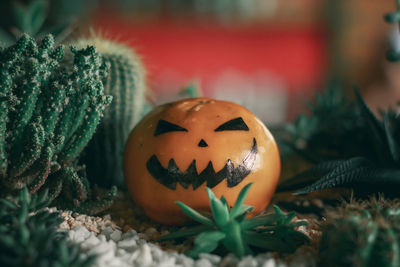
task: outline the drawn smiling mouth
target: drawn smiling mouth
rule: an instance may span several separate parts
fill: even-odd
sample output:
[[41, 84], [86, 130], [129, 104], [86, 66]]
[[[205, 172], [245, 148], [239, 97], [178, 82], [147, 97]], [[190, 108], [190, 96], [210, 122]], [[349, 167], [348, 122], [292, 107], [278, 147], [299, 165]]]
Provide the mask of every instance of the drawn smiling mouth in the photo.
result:
[[240, 183], [246, 176], [250, 174], [255, 164], [256, 157], [258, 152], [256, 139], [253, 137], [253, 144], [251, 150], [237, 167], [234, 167], [234, 164], [229, 158], [224, 166], [220, 171], [216, 172], [215, 171], [211, 161], [210, 161], [205, 169], [200, 173], [197, 172], [196, 167], [196, 160], [193, 160], [187, 169], [183, 172], [178, 168], [173, 158], [169, 160], [168, 168], [164, 168], [158, 159], [156, 155], [152, 155], [146, 164], [147, 169], [152, 176], [161, 184], [175, 191], [177, 183], [181, 184], [184, 188], [188, 188], [191, 184], [194, 190], [195, 190], [205, 182], [209, 188], [212, 188], [219, 184], [222, 180], [226, 179], [228, 187], [233, 187]]

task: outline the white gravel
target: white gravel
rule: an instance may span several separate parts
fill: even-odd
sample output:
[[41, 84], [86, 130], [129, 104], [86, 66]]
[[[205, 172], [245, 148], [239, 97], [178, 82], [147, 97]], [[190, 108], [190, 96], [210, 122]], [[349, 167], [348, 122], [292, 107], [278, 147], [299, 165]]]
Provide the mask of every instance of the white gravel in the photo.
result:
[[[226, 267], [230, 266], [247, 267], [256, 267], [260, 266], [264, 267], [287, 266], [286, 264], [273, 258], [271, 253], [266, 253], [260, 254], [255, 257], [248, 256], [238, 260], [232, 253], [223, 258], [216, 255], [208, 254], [201, 254], [198, 260], [194, 260], [180, 253], [165, 251], [155, 244], [148, 242], [144, 239], [140, 238], [138, 233], [134, 229], [123, 234], [119, 229], [114, 229], [110, 226], [105, 227], [100, 233], [89, 231], [85, 226], [76, 226], [69, 231], [69, 241], [79, 244], [83, 254], [88, 255], [96, 254], [98, 257], [94, 266], [103, 267], [121, 267], [130, 266], [151, 267], [155, 266], [160, 267], [208, 267], [217, 266]], [[316, 266], [312, 261], [303, 262], [296, 260], [294, 266]], [[294, 259], [297, 254], [305, 255], [301, 251], [295, 254]]]
[[[147, 267], [211, 267], [215, 266], [224, 267], [238, 266], [239, 267], [279, 267], [284, 266], [295, 267], [312, 267], [316, 266], [316, 261], [312, 253], [304, 247], [299, 248], [291, 257], [290, 264], [285, 263], [284, 261], [275, 259], [271, 253], [262, 253], [255, 256], [249, 256], [239, 259], [232, 254], [222, 257], [212, 254], [201, 254], [197, 260], [195, 260], [181, 253], [168, 251], [162, 249], [156, 244], [149, 242], [155, 237], [161, 234], [153, 227], [142, 229], [142, 233], [132, 230], [122, 232], [120, 228], [112, 221], [110, 215], [106, 215], [102, 217], [93, 217], [65, 211], [60, 214], [64, 218], [64, 222], [59, 226], [60, 230], [67, 230], [69, 242], [79, 244], [82, 255], [98, 255], [94, 267], [126, 267], [130, 266]], [[57, 210], [54, 208], [50, 208], [50, 213]]]

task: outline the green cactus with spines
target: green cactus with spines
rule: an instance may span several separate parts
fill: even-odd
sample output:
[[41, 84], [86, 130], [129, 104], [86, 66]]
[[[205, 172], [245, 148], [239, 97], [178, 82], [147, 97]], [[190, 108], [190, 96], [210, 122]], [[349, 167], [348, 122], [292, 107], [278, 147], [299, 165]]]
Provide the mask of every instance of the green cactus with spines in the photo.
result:
[[124, 178], [122, 166], [124, 146], [130, 132], [146, 111], [146, 105], [150, 105], [146, 102], [146, 94], [148, 91], [146, 85], [146, 73], [143, 65], [137, 54], [130, 48], [122, 44], [99, 37], [93, 36], [86, 39], [80, 39], [72, 44], [83, 49], [88, 45], [95, 45], [105, 62], [109, 63], [110, 67], [110, 73], [104, 81], [104, 87], [105, 93], [113, 96], [113, 101], [109, 107], [104, 113], [104, 117], [92, 139], [85, 149], [82, 161], [87, 167], [89, 180], [103, 186], [115, 185], [120, 186], [124, 186]]
[[397, 201], [390, 201], [371, 199], [370, 201], [360, 202], [354, 202], [338, 208], [330, 212], [326, 223], [323, 227], [323, 233], [320, 245], [320, 262], [321, 266], [379, 266], [385, 267], [394, 266], [399, 266], [400, 262], [400, 203]]
[[68, 206], [77, 211], [84, 211], [88, 213], [96, 213], [104, 209], [112, 203], [112, 197], [116, 194], [115, 187], [102, 199], [91, 200], [90, 186], [85, 176], [77, 173], [84, 168], [78, 167], [78, 157], [91, 138], [106, 106], [110, 104], [112, 97], [104, 93], [103, 81], [107, 75], [108, 67], [93, 45], [81, 50], [71, 47], [73, 61], [64, 60], [64, 46], [55, 46], [53, 37], [49, 35], [38, 44], [33, 38], [24, 34], [15, 44], [9, 47], [0, 49], [0, 182], [2, 186], [0, 190], [1, 195], [12, 195], [27, 186], [31, 194], [39, 190], [49, 190], [50, 199], [61, 198], [56, 202], [62, 206]]

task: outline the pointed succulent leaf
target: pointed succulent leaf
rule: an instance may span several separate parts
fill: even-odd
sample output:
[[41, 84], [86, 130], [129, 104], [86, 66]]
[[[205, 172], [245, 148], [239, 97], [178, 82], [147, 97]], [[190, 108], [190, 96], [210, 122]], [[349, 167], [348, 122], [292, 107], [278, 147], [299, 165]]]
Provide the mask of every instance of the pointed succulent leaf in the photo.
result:
[[28, 189], [25, 187], [21, 190], [19, 198], [20, 203], [30, 203], [31, 199]]
[[268, 214], [256, 216], [245, 220], [241, 223], [241, 228], [244, 230], [253, 229], [260, 226], [270, 226], [274, 225], [281, 216], [275, 213], [273, 214]]
[[219, 231], [207, 231], [209, 232], [204, 232], [198, 235], [194, 241], [195, 247], [191, 250], [186, 253], [189, 256], [193, 258], [197, 258], [200, 253], [209, 253], [215, 250], [218, 246], [220, 241], [225, 238], [225, 234]]
[[295, 193], [296, 195], [303, 194], [325, 189], [343, 186], [345, 186], [358, 180], [364, 176], [368, 174], [371, 169], [371, 162], [363, 158], [357, 157], [343, 162], [330, 172], [314, 183], [300, 190]]
[[223, 204], [214, 194], [210, 188], [206, 187], [206, 188], [210, 203], [210, 207], [212, 212], [213, 218], [217, 226], [220, 227], [228, 223], [229, 219], [229, 211], [226, 205]]
[[379, 154], [383, 157], [383, 161], [390, 159], [388, 152], [389, 152], [388, 148], [382, 123], [380, 122], [374, 114], [369, 108], [366, 104], [362, 97], [358, 88], [354, 86], [354, 90], [356, 97], [358, 103], [369, 127], [373, 140], [374, 141], [370, 143], [375, 147], [375, 153]]
[[46, 17], [46, 13], [47, 9], [48, 1], [42, 0], [36, 0], [32, 2], [31, 2], [29, 6], [29, 10], [31, 21], [31, 31], [33, 35], [36, 35], [39, 31], [43, 24]]
[[246, 198], [253, 183], [250, 183], [244, 187], [243, 188], [240, 192], [234, 205], [232, 209], [230, 214], [230, 218], [233, 219], [243, 213], [242, 210], [243, 210], [242, 206], [244, 202], [245, 198]]
[[12, 4], [12, 9], [13, 17], [15, 18], [15, 22], [17, 27], [20, 32], [25, 33], [32, 35], [33, 33], [31, 29], [31, 17], [28, 11], [28, 8], [21, 3], [17, 1], [13, 1]]
[[208, 218], [202, 215], [198, 212], [181, 202], [179, 201], [176, 202], [176, 203], [187, 216], [196, 221], [205, 225], [210, 226], [214, 226], [214, 223]]
[[226, 238], [222, 241], [225, 247], [230, 251], [240, 258], [244, 256], [246, 251], [245, 245], [242, 234], [242, 230], [240, 224], [232, 219], [223, 229], [223, 231], [227, 234]]
[[221, 202], [226, 206], [228, 210], [230, 209], [229, 205], [225, 197], [222, 195], [220, 199]]
[[18, 220], [19, 224], [24, 224], [28, 217], [28, 211], [29, 213], [28, 206], [27, 202], [22, 202], [20, 208], [18, 216]]
[[388, 145], [391, 155], [392, 158], [395, 164], [399, 162], [399, 144], [396, 140], [391, 131], [390, 126], [389, 115], [387, 112], [384, 116], [384, 128]]
[[283, 213], [278, 206], [274, 205], [274, 209], [277, 214], [282, 215], [283, 215], [279, 221], [278, 219], [278, 225], [285, 225], [290, 224], [293, 219], [296, 215], [297, 214], [293, 211], [288, 213], [289, 214], [284, 215]]
[[8, 208], [13, 210], [17, 208], [17, 205], [14, 203], [8, 200], [4, 199], [0, 199], [0, 205], [3, 205]]
[[163, 236], [156, 240], [159, 241], [164, 241], [178, 239], [185, 237], [193, 236], [201, 233], [206, 231], [210, 231], [215, 229], [215, 227], [211, 227], [206, 225], [198, 225], [200, 226], [196, 226], [181, 230], [179, 230]]
[[264, 249], [268, 251], [275, 251], [286, 252], [287, 250], [287, 245], [279, 238], [273, 236], [269, 234], [263, 234], [253, 231], [244, 231], [243, 236], [245, 242], [252, 246]]
[[284, 192], [301, 189], [313, 182], [314, 182], [323, 176], [330, 172], [344, 162], [344, 160], [333, 160], [329, 161], [324, 161], [312, 167], [311, 168], [300, 173], [279, 183], [276, 192]]

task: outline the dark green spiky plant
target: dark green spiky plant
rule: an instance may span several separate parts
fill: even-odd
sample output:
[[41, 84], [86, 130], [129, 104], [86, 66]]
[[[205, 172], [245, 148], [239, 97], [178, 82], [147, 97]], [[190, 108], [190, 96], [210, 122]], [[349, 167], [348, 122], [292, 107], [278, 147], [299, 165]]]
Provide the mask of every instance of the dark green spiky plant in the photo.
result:
[[94, 256], [82, 257], [79, 253], [79, 246], [67, 243], [67, 233], [59, 230], [57, 228], [63, 220], [58, 212], [50, 212], [44, 208], [49, 205], [47, 190], [43, 191], [43, 193], [30, 195], [27, 188], [23, 188], [20, 192], [19, 198], [15, 201], [11, 201], [4, 199], [0, 199], [0, 265], [5, 267], [12, 266], [18, 267], [23, 266], [30, 267], [41, 266], [87, 267], [92, 265], [96, 259]]
[[299, 194], [307, 193], [329, 188], [340, 187], [349, 187], [360, 193], [384, 192], [390, 195], [399, 195], [396, 189], [400, 182], [400, 160], [399, 156], [400, 148], [400, 119], [397, 113], [390, 109], [382, 114], [383, 119], [379, 120], [372, 112], [365, 103], [357, 89], [355, 89], [356, 97], [361, 113], [361, 117], [354, 117], [354, 120], [360, 119], [365, 122], [365, 127], [362, 133], [364, 137], [363, 145], [366, 149], [355, 150], [359, 155], [348, 159], [339, 159], [321, 162], [312, 168], [298, 175], [287, 182], [280, 185], [280, 190], [294, 190], [304, 186], [307, 182], [317, 179], [316, 181], [297, 192]]
[[320, 260], [319, 265], [324, 266], [358, 266], [373, 267], [377, 266], [388, 267], [400, 265], [400, 204], [398, 201], [394, 202], [372, 199], [373, 200], [362, 202], [355, 202], [347, 203], [343, 206], [329, 212], [326, 217], [328, 218], [326, 222], [323, 226], [323, 233], [320, 244], [319, 255]]
[[317, 163], [325, 160], [334, 159], [341, 157], [351, 157], [358, 153], [364, 145], [365, 136], [362, 132], [366, 126], [363, 119], [355, 120], [360, 114], [359, 110], [356, 104], [350, 100], [344, 92], [340, 82], [334, 79], [329, 82], [324, 90], [320, 92], [316, 92], [313, 100], [308, 103], [308, 108], [307, 113], [302, 114], [297, 117], [294, 123], [285, 125], [285, 129], [288, 134], [289, 138], [283, 139], [278, 136], [281, 147], [287, 146], [293, 151], [298, 153], [313, 163]]
[[252, 184], [250, 183], [241, 190], [233, 207], [231, 208], [223, 196], [219, 200], [209, 188], [206, 188], [209, 198], [212, 216], [207, 216], [203, 215], [182, 203], [178, 201], [177, 203], [185, 214], [195, 221], [201, 223], [202, 225], [178, 231], [167, 235], [160, 238], [159, 241], [178, 239], [197, 235], [194, 241], [194, 247], [185, 254], [196, 259], [200, 253], [209, 253], [214, 251], [221, 245], [227, 250], [234, 253], [237, 257], [242, 257], [245, 255], [252, 254], [256, 251], [263, 250], [285, 252], [294, 252], [297, 246], [305, 243], [309, 241], [308, 237], [294, 228], [308, 224], [304, 221], [292, 222], [296, 212], [285, 214], [276, 206], [274, 206], [275, 212], [274, 214], [261, 215], [246, 219], [247, 216], [254, 208], [250, 206], [243, 204]]
[[100, 185], [107, 186], [115, 185], [124, 186], [124, 178], [122, 166], [124, 147], [129, 134], [135, 125], [145, 113], [147, 88], [146, 81], [146, 75], [144, 67], [138, 55], [130, 48], [122, 44], [99, 37], [94, 36], [87, 39], [80, 39], [72, 43], [79, 48], [84, 48], [88, 45], [94, 45], [103, 57], [104, 61], [110, 65], [110, 72], [104, 81], [104, 87], [105, 93], [113, 96], [113, 101], [104, 113], [104, 117], [97, 130], [84, 152], [85, 156], [82, 161], [87, 165], [88, 179]]
[[32, 194], [40, 189], [48, 188], [51, 199], [61, 196], [62, 200], [58, 202], [81, 212], [95, 213], [109, 206], [116, 189], [114, 187], [104, 199], [90, 201], [90, 188], [83, 169], [77, 166], [77, 158], [93, 134], [105, 108], [111, 102], [111, 96], [105, 95], [102, 81], [106, 74], [106, 66], [93, 46], [80, 50], [70, 48], [75, 57], [73, 63], [63, 63], [64, 48], [60, 46], [56, 47], [52, 36], [48, 36], [38, 45], [35, 40], [27, 35], [23, 35], [15, 44], [9, 47], [0, 49], [0, 179], [1, 185], [0, 194], [5, 195], [16, 193], [26, 185]]

